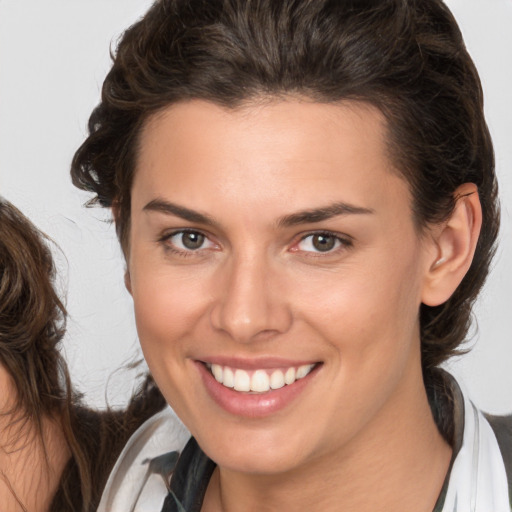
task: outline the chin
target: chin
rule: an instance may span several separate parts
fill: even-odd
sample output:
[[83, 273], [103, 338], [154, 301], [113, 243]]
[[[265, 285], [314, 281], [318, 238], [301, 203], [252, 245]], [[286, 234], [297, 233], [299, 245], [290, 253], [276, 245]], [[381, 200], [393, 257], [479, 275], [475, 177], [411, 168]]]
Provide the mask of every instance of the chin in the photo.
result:
[[[222, 436], [217, 435], [212, 439], [209, 435], [196, 439], [203, 450], [220, 468], [235, 472], [251, 474], [269, 475], [289, 472], [306, 463], [308, 449], [305, 442], [301, 443], [288, 434], [281, 434], [264, 431], [259, 432], [248, 429], [241, 429], [235, 432], [231, 431]], [[212, 432], [219, 432], [215, 428]]]

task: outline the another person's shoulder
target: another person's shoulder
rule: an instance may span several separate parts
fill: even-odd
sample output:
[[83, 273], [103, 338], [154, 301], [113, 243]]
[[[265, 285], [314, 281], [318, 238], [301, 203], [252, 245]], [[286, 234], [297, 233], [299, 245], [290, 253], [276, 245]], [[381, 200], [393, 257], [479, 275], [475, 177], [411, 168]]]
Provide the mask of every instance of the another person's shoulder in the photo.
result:
[[131, 437], [121, 453], [110, 475], [97, 512], [107, 511], [111, 512], [129, 510], [139, 500], [141, 504], [148, 499], [155, 501], [162, 500], [167, 493], [167, 484], [164, 475], [150, 467], [150, 462], [165, 458], [166, 454], [181, 451], [189, 438], [190, 434], [170, 408], [170, 406], [148, 419]]

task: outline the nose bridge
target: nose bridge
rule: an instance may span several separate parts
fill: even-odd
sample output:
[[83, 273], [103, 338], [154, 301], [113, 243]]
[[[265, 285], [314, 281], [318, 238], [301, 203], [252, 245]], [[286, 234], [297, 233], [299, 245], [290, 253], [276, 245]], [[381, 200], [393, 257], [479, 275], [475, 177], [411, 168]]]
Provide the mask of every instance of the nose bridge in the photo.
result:
[[259, 335], [283, 332], [289, 327], [290, 315], [283, 296], [276, 291], [277, 282], [273, 277], [275, 272], [268, 257], [261, 251], [257, 249], [246, 249], [243, 253], [233, 254], [222, 270], [222, 275], [219, 284], [221, 288], [218, 298], [212, 312], [212, 322], [215, 328], [225, 331], [235, 340], [241, 342], [249, 342], [255, 340]]

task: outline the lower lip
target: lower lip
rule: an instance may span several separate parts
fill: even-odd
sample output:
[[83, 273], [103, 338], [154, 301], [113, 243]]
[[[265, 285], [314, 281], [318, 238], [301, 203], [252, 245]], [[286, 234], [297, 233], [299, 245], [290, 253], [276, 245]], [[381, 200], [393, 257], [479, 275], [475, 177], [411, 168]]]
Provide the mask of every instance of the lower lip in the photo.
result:
[[202, 362], [196, 361], [196, 365], [200, 373], [202, 379], [207, 391], [214, 402], [226, 411], [234, 415], [251, 418], [260, 418], [268, 416], [283, 409], [293, 402], [305, 389], [310, 383], [319, 368], [319, 364], [305, 377], [296, 381], [292, 384], [286, 385], [279, 389], [270, 391], [263, 393], [252, 393], [238, 392], [231, 388], [228, 388], [217, 382], [211, 373]]

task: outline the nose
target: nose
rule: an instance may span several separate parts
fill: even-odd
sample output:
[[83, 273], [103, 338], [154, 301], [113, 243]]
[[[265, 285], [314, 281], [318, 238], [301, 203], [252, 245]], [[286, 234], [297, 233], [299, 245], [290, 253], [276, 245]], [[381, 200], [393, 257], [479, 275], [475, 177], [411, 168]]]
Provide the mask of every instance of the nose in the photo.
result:
[[290, 328], [292, 317], [277, 269], [272, 269], [265, 259], [252, 256], [235, 258], [218, 271], [217, 290], [215, 302], [211, 312], [211, 321], [213, 328], [224, 332], [237, 342], [248, 343], [261, 339], [267, 339], [277, 334], [286, 332]]

